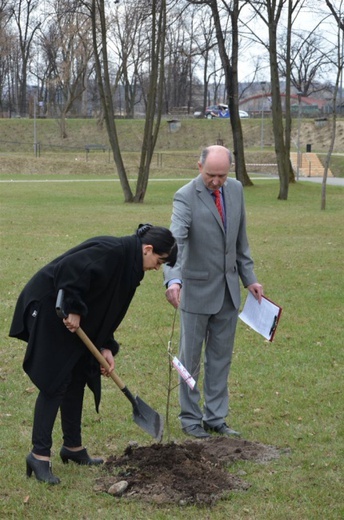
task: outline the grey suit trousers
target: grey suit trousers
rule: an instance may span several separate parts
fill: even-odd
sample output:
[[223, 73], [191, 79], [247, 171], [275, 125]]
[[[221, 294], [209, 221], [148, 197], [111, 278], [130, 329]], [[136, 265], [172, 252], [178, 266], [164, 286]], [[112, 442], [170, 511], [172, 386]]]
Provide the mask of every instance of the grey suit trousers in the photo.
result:
[[202, 348], [204, 342], [204, 369], [203, 392], [204, 397], [203, 414], [200, 405], [200, 392], [197, 384], [192, 391], [182, 379], [179, 393], [180, 399], [181, 412], [179, 417], [183, 428], [191, 425], [198, 424], [203, 420], [213, 427], [222, 424], [228, 414], [229, 404], [228, 379], [232, 356], [235, 333], [238, 316], [238, 310], [234, 308], [228, 289], [226, 289], [224, 300], [221, 310], [216, 315], [195, 314], [180, 310], [181, 333], [179, 359], [193, 377], [197, 383], [201, 369], [202, 359]]

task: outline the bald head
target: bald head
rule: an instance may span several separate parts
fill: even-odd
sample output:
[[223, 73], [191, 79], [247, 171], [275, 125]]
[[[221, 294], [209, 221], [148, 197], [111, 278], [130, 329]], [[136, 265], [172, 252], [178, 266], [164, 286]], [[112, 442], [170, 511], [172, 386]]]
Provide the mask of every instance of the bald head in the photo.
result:
[[213, 190], [221, 188], [226, 181], [230, 169], [231, 161], [231, 155], [228, 149], [219, 145], [213, 145], [204, 149], [198, 163], [198, 167], [204, 183], [209, 190]]
[[211, 146], [204, 148], [201, 154], [199, 162], [200, 162], [203, 166], [205, 162], [208, 156], [208, 155], [213, 153], [221, 155], [223, 154], [227, 156], [228, 157], [229, 165], [230, 167], [232, 160], [231, 153], [229, 149], [223, 146], [219, 145], [211, 145]]

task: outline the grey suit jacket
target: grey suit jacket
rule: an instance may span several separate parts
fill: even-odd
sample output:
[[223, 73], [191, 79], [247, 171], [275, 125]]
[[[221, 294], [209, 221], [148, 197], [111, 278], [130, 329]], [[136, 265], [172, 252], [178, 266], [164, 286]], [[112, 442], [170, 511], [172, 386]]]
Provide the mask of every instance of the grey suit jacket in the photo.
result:
[[177, 191], [174, 197], [171, 230], [178, 242], [178, 258], [174, 268], [164, 265], [164, 277], [165, 283], [175, 278], [181, 279], [183, 283], [180, 308], [186, 311], [196, 313], [213, 314], [218, 313], [222, 305], [227, 284], [235, 309], [240, 307], [240, 291], [239, 276], [245, 287], [257, 281], [253, 268], [253, 263], [250, 253], [246, 232], [246, 220], [242, 183], [233, 179], [228, 179], [223, 187], [223, 193], [226, 210], [226, 233], [213, 198], [205, 186], [200, 175]]

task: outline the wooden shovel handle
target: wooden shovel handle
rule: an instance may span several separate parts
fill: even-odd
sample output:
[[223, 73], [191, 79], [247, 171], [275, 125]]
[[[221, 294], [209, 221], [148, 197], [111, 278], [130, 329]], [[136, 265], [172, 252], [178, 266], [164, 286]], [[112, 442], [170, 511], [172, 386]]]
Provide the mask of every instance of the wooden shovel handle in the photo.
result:
[[[98, 361], [102, 367], [104, 367], [108, 371], [110, 367], [108, 363], [104, 357], [86, 334], [80, 326], [76, 331], [76, 333], [85, 345]], [[122, 390], [125, 388], [125, 385], [118, 375], [113, 371], [110, 374], [110, 376], [119, 388]]]

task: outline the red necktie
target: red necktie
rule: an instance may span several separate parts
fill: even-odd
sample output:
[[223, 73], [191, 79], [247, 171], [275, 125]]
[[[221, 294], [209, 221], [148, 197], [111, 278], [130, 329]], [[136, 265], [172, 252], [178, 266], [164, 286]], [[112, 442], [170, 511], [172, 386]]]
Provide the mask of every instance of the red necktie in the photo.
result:
[[221, 218], [223, 224], [224, 222], [224, 218], [222, 206], [221, 201], [221, 195], [219, 190], [217, 189], [218, 190], [214, 190], [213, 193], [215, 197], [215, 203]]

